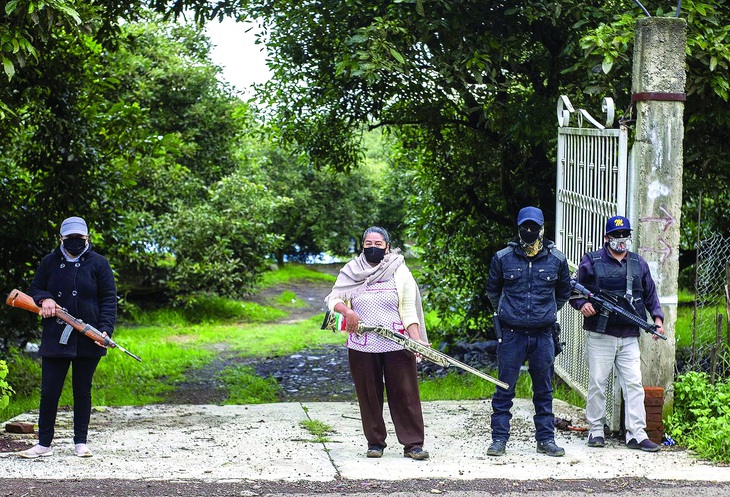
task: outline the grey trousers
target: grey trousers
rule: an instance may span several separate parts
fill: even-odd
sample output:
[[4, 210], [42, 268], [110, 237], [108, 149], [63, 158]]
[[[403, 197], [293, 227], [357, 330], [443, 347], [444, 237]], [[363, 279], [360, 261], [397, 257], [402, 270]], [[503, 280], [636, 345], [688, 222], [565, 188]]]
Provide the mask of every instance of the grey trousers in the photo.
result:
[[594, 332], [587, 332], [586, 350], [589, 372], [589, 382], [586, 406], [586, 417], [590, 427], [589, 435], [604, 437], [604, 427], [606, 419], [606, 387], [614, 365], [616, 368], [618, 383], [624, 396], [626, 440], [634, 439], [638, 442], [648, 438], [646, 431], [646, 413], [644, 405], [644, 392], [641, 375], [638, 337], [620, 338]]

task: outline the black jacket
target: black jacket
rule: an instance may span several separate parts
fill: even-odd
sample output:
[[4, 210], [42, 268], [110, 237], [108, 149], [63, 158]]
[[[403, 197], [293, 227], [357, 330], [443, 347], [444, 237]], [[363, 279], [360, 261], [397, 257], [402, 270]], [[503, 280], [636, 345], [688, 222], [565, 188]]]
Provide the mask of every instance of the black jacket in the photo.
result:
[[[43, 299], [51, 298], [73, 316], [111, 336], [114, 330], [117, 310], [117, 300], [115, 280], [112, 269], [105, 258], [92, 250], [86, 253], [76, 262], [69, 262], [63, 256], [60, 248], [56, 248], [53, 252], [46, 256], [39, 266], [28, 292], [39, 307]], [[58, 343], [66, 324], [58, 318], [43, 318], [42, 323], [42, 335], [39, 355], [47, 357], [100, 357], [106, 354], [106, 349], [96, 345], [94, 341], [75, 330], [72, 331], [66, 345]]]
[[503, 326], [524, 332], [545, 330], [553, 325], [557, 319], [557, 313], [569, 299], [571, 291], [570, 278], [567, 260], [551, 241], [545, 239], [543, 248], [534, 258], [528, 258], [517, 242], [510, 242], [506, 248], [499, 251], [493, 258], [491, 262], [487, 287], [487, 294]]

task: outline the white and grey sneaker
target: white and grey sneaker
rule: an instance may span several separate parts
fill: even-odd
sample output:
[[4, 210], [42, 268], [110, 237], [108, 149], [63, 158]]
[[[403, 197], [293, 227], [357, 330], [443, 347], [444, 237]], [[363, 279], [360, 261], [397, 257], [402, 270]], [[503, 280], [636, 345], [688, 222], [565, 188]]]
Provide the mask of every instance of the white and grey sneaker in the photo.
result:
[[81, 457], [92, 457], [93, 455], [92, 451], [91, 451], [85, 443], [78, 443], [80, 444], [75, 444], [74, 453], [76, 456]]
[[51, 448], [42, 446], [38, 444], [29, 449], [19, 452], [18, 455], [19, 457], [28, 459], [32, 459], [40, 457], [45, 457], [52, 456], [53, 452]]

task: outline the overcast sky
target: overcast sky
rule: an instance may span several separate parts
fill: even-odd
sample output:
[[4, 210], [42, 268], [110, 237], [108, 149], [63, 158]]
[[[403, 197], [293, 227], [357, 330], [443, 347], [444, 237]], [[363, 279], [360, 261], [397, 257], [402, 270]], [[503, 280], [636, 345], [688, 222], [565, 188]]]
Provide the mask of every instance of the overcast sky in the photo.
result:
[[[256, 45], [254, 33], [256, 28], [254, 24], [238, 23], [231, 19], [226, 18], [223, 22], [211, 21], [206, 28], [206, 33], [210, 39], [213, 46], [211, 54], [212, 59], [215, 64], [222, 67], [223, 71], [222, 77], [229, 83], [233, 85], [240, 91], [250, 95], [250, 88], [253, 83], [263, 83], [269, 79], [269, 72], [265, 62], [266, 52], [261, 45]], [[255, 28], [247, 32], [250, 27]]]

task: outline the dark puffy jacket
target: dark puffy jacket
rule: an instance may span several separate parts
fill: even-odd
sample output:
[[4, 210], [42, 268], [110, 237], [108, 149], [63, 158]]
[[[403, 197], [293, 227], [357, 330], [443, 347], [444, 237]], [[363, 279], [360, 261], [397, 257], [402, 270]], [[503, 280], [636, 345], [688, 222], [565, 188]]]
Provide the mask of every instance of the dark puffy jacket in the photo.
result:
[[570, 278], [567, 260], [551, 241], [545, 240], [543, 249], [533, 258], [528, 258], [517, 242], [510, 242], [506, 248], [496, 253], [491, 262], [487, 287], [487, 295], [497, 312], [502, 325], [522, 332], [541, 331], [552, 326], [557, 321], [557, 313], [569, 299], [571, 291]]
[[[83, 255], [77, 262], [69, 262], [63, 256], [59, 247], [46, 256], [39, 266], [28, 292], [39, 307], [43, 299], [51, 298], [73, 316], [111, 336], [114, 330], [117, 311], [116, 287], [113, 272], [107, 260], [102, 256], [92, 250]], [[58, 318], [43, 318], [42, 323], [42, 336], [39, 354], [46, 357], [99, 357], [107, 354], [105, 349], [96, 345], [94, 341], [75, 330], [72, 331], [66, 345], [58, 343], [66, 324]]]

